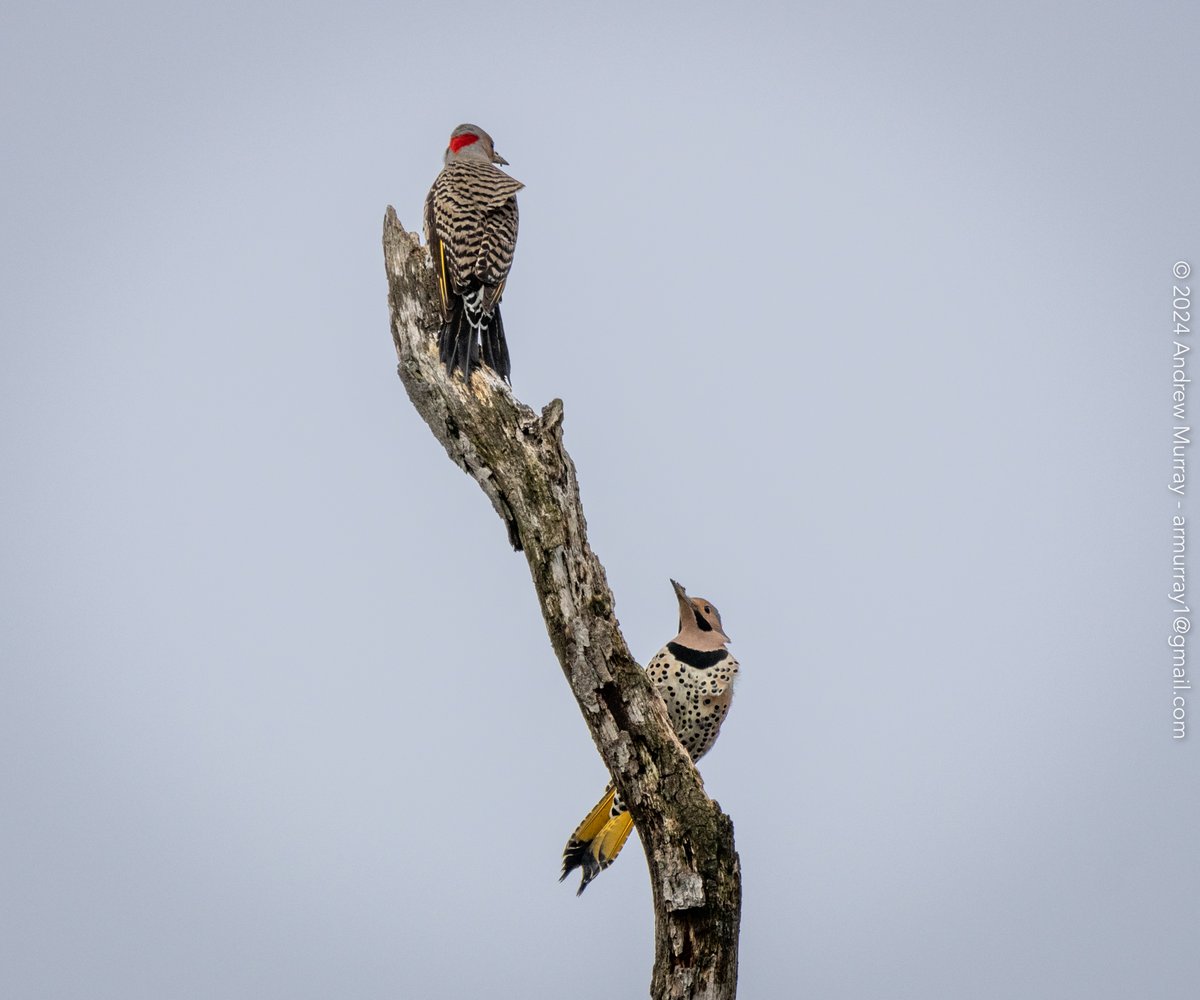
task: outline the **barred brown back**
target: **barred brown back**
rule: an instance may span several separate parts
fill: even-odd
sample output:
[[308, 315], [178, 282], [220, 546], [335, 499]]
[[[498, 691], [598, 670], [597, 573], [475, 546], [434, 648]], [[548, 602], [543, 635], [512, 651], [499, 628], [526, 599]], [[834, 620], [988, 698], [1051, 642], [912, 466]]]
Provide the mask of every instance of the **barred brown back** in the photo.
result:
[[515, 195], [524, 185], [489, 163], [473, 160], [452, 161], [439, 173], [426, 200], [426, 238], [431, 248], [439, 238], [444, 245], [449, 292], [459, 294], [473, 286], [482, 285], [486, 290], [484, 308], [487, 312], [495, 305], [512, 263], [517, 237], [518, 213]]

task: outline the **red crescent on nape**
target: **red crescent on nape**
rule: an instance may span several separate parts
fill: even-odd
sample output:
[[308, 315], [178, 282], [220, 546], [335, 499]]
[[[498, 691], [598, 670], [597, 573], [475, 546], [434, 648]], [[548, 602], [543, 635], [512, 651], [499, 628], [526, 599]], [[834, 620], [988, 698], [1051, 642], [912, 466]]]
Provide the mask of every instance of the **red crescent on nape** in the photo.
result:
[[479, 137], [473, 134], [469, 133], [457, 136], [451, 138], [449, 145], [452, 152], [456, 153], [466, 146], [479, 141]]

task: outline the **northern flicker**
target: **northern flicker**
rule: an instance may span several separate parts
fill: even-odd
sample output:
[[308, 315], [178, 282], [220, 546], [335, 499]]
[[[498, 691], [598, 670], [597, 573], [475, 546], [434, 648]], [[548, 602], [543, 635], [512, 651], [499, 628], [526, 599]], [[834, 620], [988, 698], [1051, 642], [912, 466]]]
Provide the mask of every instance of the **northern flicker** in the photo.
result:
[[444, 157], [444, 166], [431, 187], [425, 202], [425, 234], [438, 278], [443, 317], [439, 340], [440, 359], [449, 372], [461, 370], [465, 381], [479, 358], [508, 382], [511, 368], [499, 306], [513, 258], [518, 228], [516, 194], [524, 185], [495, 166], [508, 162], [496, 153], [490, 135], [475, 125], [463, 124], [453, 130]]
[[[702, 598], [689, 598], [683, 586], [672, 580], [680, 611], [679, 634], [657, 653], [645, 670], [664, 702], [673, 728], [694, 762], [699, 760], [713, 745], [729, 708], [739, 665], [726, 648], [729, 639], [722, 627], [720, 615], [714, 605]], [[563, 852], [561, 881], [576, 868], [582, 868], [582, 880], [576, 895], [580, 895], [591, 881], [615, 860], [633, 828], [633, 820], [611, 782], [604, 796], [573, 833]]]

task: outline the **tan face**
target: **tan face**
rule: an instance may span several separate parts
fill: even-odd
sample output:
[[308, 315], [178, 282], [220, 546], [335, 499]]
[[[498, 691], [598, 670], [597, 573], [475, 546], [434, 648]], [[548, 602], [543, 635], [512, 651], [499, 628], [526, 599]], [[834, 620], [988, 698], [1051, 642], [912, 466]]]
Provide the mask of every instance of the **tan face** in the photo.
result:
[[726, 642], [730, 641], [723, 629], [719, 612], [713, 604], [706, 599], [688, 597], [684, 588], [672, 580], [680, 606], [680, 632], [683, 633], [694, 629], [705, 635], [720, 639]]
[[[689, 602], [692, 608], [694, 617], [698, 626], [703, 630], [711, 629], [715, 631], [722, 631], [719, 611], [703, 598], [689, 598]], [[703, 628], [707, 625], [708, 629]]]

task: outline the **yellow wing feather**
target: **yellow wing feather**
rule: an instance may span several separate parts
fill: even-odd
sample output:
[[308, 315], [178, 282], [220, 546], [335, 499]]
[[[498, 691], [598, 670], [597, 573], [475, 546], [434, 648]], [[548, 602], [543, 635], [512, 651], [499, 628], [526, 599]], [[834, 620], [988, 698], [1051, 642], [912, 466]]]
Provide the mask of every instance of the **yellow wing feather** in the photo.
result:
[[443, 312], [448, 312], [448, 300], [447, 279], [445, 255], [445, 245], [443, 240], [438, 239], [438, 247], [440, 262], [438, 273], [439, 287], [441, 297]]

